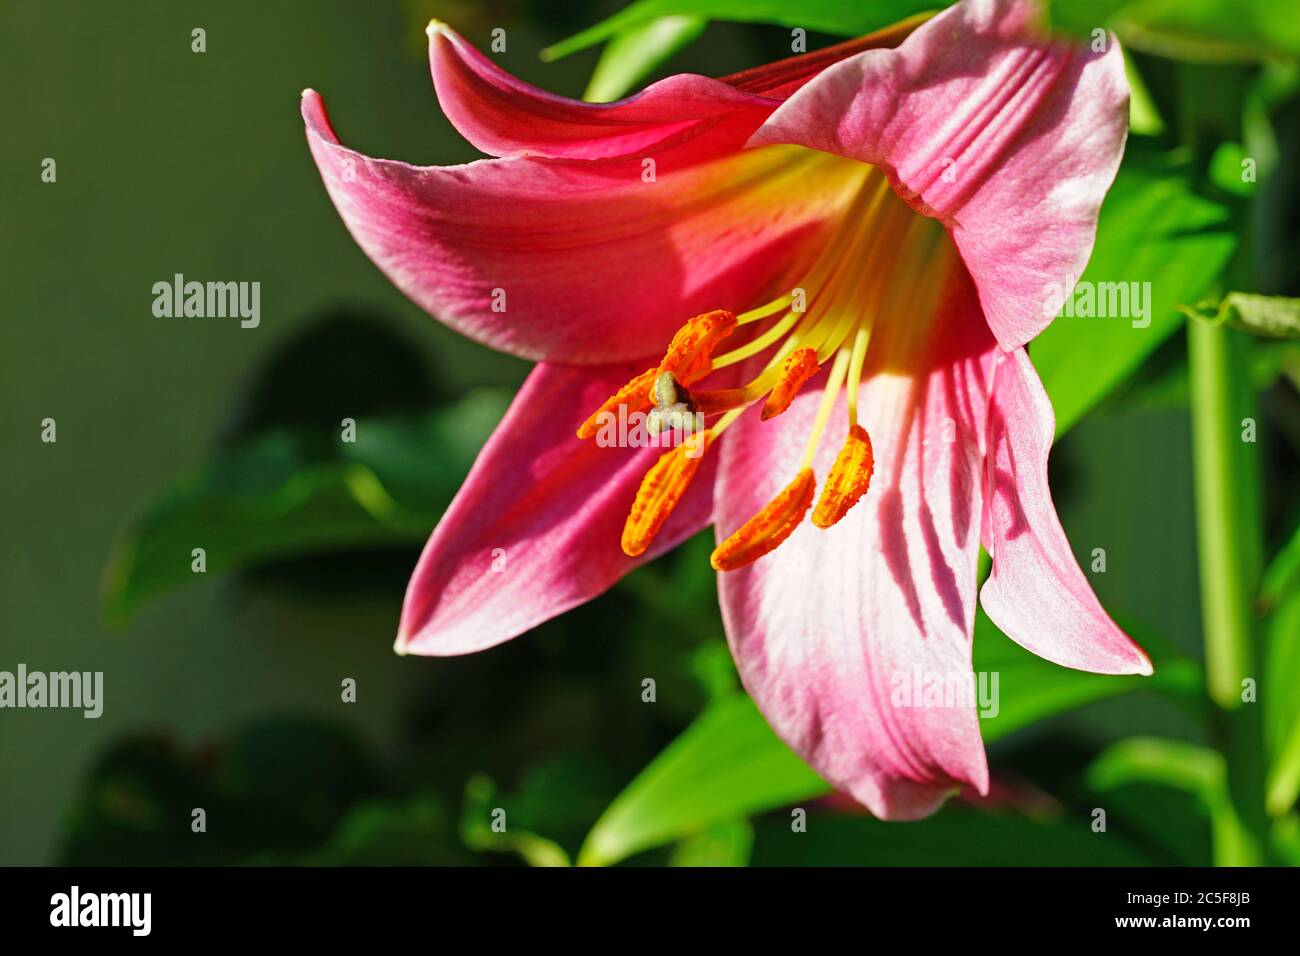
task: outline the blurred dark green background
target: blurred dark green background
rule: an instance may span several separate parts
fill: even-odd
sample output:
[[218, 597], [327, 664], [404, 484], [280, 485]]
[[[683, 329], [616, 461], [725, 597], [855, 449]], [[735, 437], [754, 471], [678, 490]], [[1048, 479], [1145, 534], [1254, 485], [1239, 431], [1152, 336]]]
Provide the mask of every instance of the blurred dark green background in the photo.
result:
[[[592, 52], [544, 66], [536, 52], [617, 8], [618, 3], [240, 2], [210, 4], [155, 0], [111, 4], [54, 0], [0, 7], [0, 88], [7, 128], [0, 151], [3, 204], [0, 259], [5, 295], [0, 489], [7, 549], [0, 581], [0, 669], [104, 671], [104, 717], [55, 710], [0, 712], [0, 863], [291, 860], [323, 862], [511, 862], [458, 828], [463, 806], [492, 806], [492, 787], [511, 796], [512, 819], [572, 849], [606, 804], [720, 689], [732, 686], [704, 546], [673, 556], [600, 600], [509, 645], [468, 660], [399, 659], [390, 651], [403, 591], [419, 538], [207, 576], [144, 605], [120, 630], [105, 627], [99, 590], [114, 538], [179, 478], [268, 426], [325, 432], [344, 414], [420, 414], [478, 387], [513, 388], [527, 368], [447, 333], [393, 289], [347, 236], [310, 160], [298, 116], [299, 90], [311, 85], [325, 96], [342, 140], [373, 155], [444, 164], [474, 157], [437, 111], [424, 56], [424, 24], [435, 13], [484, 46], [493, 26], [508, 28], [507, 68], [550, 90], [580, 96], [597, 56]], [[1134, 395], [1089, 417], [1059, 445], [1052, 461], [1057, 499], [1077, 555], [1105, 547], [1109, 569], [1092, 580], [1107, 606], [1134, 611], [1192, 657], [1200, 647], [1187, 414], [1177, 404]], [[1102, 742], [1131, 732], [1194, 736], [1191, 722], [1170, 704], [1141, 693], [1088, 707], [994, 746], [991, 760], [1069, 801], [1089, 757]], [[160, 320], [151, 315], [152, 285], [178, 272], [195, 279], [260, 281], [262, 325], [248, 330], [229, 320]], [[758, 827], [756, 862], [820, 862], [817, 846], [864, 863], [906, 858], [907, 831], [861, 825], [851, 836], [795, 847], [780, 827]], [[718, 75], [780, 55], [782, 30], [716, 23], [672, 67]], [[1180, 794], [1160, 794], [1161, 814], [1188, 827], [1152, 858], [1175, 863], [1203, 853], [1206, 827]], [[665, 575], [683, 582], [705, 610], [688, 629], [651, 600]], [[999, 862], [1009, 837], [966, 830], [953, 859]], [[208, 809], [208, 833], [190, 835], [190, 808]], [[659, 680], [657, 704], [640, 702], [642, 677]], [[58, 443], [41, 444], [40, 421], [57, 419]], [[340, 680], [357, 680], [358, 702], [341, 703]], [[43, 158], [57, 160], [57, 183], [40, 182]], [[206, 53], [190, 52], [193, 28], [206, 29]], [[945, 809], [935, 835], [971, 809]]]

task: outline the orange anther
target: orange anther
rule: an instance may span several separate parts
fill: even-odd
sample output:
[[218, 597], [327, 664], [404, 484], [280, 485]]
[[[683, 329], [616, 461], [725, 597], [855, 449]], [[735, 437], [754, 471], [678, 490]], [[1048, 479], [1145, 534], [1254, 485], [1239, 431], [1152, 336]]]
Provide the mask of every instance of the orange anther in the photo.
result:
[[627, 405], [629, 414], [638, 411], [645, 411], [653, 405], [650, 394], [659, 371], [659, 367], [653, 367], [636, 376], [605, 401], [578, 429], [577, 436], [581, 439], [586, 439], [595, 435], [603, 424], [606, 415], [616, 415], [619, 407]]
[[815, 488], [815, 478], [811, 468], [803, 468], [790, 483], [757, 514], [717, 547], [711, 555], [711, 564], [717, 571], [730, 571], [751, 563], [778, 547], [795, 529], [811, 506]]
[[662, 371], [672, 371], [680, 381], [687, 382], [702, 378], [710, 369], [712, 353], [718, 344], [733, 333], [737, 326], [736, 317], [732, 312], [724, 310], [715, 310], [693, 317], [673, 336], [660, 367]]
[[813, 524], [822, 529], [829, 528], [839, 521], [860, 499], [868, 489], [874, 466], [873, 450], [869, 435], [861, 425], [854, 424], [850, 429], [844, 445], [838, 455], [824, 486], [812, 517]]
[[622, 549], [628, 556], [635, 557], [645, 552], [683, 496], [700, 465], [711, 438], [710, 432], [706, 430], [660, 456], [644, 477], [627, 518], [621, 540]]
[[787, 409], [801, 388], [818, 371], [817, 353], [815, 349], [807, 347], [794, 350], [784, 361], [780, 380], [770, 393], [761, 413], [761, 419], [765, 421], [782, 413]]

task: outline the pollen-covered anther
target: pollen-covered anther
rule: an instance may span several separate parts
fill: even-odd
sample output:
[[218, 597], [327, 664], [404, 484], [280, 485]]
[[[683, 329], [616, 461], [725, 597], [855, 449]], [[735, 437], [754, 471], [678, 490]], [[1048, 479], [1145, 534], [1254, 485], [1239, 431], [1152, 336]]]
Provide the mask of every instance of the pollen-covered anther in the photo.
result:
[[812, 517], [813, 524], [822, 529], [828, 529], [840, 520], [858, 502], [868, 489], [874, 466], [874, 456], [869, 434], [860, 424], [855, 424], [850, 429], [844, 445], [839, 453], [823, 488]]
[[644, 476], [626, 521], [621, 540], [622, 549], [628, 556], [635, 557], [645, 552], [685, 493], [699, 468], [712, 437], [707, 429], [690, 437], [687, 441], [663, 454]]
[[714, 549], [710, 561], [716, 571], [730, 571], [751, 563], [775, 549], [795, 530], [811, 506], [815, 490], [815, 478], [811, 468], [803, 468], [791, 482], [757, 514]]
[[581, 440], [593, 437], [599, 431], [607, 416], [617, 414], [620, 406], [626, 406], [632, 411], [645, 411], [652, 406], [649, 395], [659, 371], [657, 365], [636, 376], [618, 390], [581, 424], [576, 434]]
[[761, 413], [761, 420], [766, 421], [784, 412], [789, 406], [802, 387], [818, 371], [817, 353], [815, 349], [807, 347], [794, 350], [784, 361], [780, 379], [768, 396]]
[[688, 384], [700, 378], [710, 370], [712, 355], [718, 344], [731, 335], [737, 328], [736, 316], [728, 310], [714, 310], [693, 317], [675, 334], [660, 365], [660, 370], [673, 372], [678, 380]]

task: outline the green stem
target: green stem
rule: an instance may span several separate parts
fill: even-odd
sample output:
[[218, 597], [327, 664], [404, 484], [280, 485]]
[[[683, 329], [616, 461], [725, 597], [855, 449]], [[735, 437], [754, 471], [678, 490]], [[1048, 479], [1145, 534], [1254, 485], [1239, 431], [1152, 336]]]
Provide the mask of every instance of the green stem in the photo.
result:
[[1254, 440], [1254, 398], [1246, 371], [1246, 338], [1230, 329], [1197, 320], [1188, 323], [1197, 526], [1207, 684], [1215, 710], [1213, 734], [1228, 768], [1228, 800], [1215, 824], [1214, 854], [1217, 865], [1255, 865], [1264, 862], [1266, 824], [1260, 717], [1253, 694], [1246, 695], [1246, 681], [1256, 679], [1253, 603], [1260, 576], [1261, 544], [1258, 491], [1258, 457]]

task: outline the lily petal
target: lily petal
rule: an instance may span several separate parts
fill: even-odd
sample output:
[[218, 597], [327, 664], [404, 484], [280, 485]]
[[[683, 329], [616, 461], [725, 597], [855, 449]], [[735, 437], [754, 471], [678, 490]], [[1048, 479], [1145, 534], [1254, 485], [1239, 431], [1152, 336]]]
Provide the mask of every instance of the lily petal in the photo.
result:
[[594, 441], [579, 441], [573, 434], [586, 415], [637, 370], [637, 366], [573, 367], [542, 363], [535, 368], [479, 456], [465, 482], [428, 541], [406, 592], [397, 644], [398, 652], [437, 656], [466, 654], [495, 646], [605, 591], [627, 572], [680, 543], [711, 521], [711, 495], [716, 461], [708, 455], [687, 492], [649, 550], [636, 560], [624, 555], [619, 544], [623, 524], [642, 477], [663, 449], [602, 448]]
[[[778, 735], [826, 779], [887, 820], [925, 817], [964, 784], [985, 793], [989, 776], [974, 707], [903, 706], [914, 681], [970, 679], [983, 452], [991, 363], [996, 344], [978, 315], [969, 278], [960, 267], [953, 274], [933, 325], [893, 323], [873, 342], [860, 398], [862, 419], [876, 449], [877, 471], [867, 495], [837, 524], [824, 532], [806, 521], [776, 550], [747, 567], [720, 575], [720, 594], [726, 628], [743, 682]], [[720, 541], [760, 508], [796, 472], [820, 397], [815, 387], [804, 391], [781, 417], [763, 423], [751, 412], [720, 440], [721, 459], [716, 497], [716, 528]], [[827, 475], [838, 450], [830, 430], [813, 463], [819, 481]], [[846, 421], [843, 396], [830, 421]]]
[[678, 74], [654, 84], [634, 96], [612, 103], [588, 103], [548, 93], [509, 74], [451, 29], [439, 23], [429, 29], [429, 54], [432, 75], [442, 110], [459, 132], [475, 147], [492, 156], [527, 155], [538, 157], [592, 160], [631, 156], [644, 157], [667, 140], [688, 137], [692, 131], [726, 122], [730, 128], [725, 138], [737, 150], [780, 101], [741, 91], [723, 81], [692, 74]]
[[853, 158], [883, 168], [897, 192], [919, 211], [943, 221], [949, 228], [977, 286], [985, 317], [1005, 349], [1021, 346], [1048, 325], [1055, 314], [1048, 304], [1068, 295], [1090, 256], [1101, 202], [1118, 169], [1127, 133], [1128, 90], [1119, 43], [1107, 35], [1104, 52], [1044, 38], [1034, 31], [1039, 5], [1031, 0], [963, 0], [920, 27], [895, 50], [868, 50], [828, 68], [790, 97], [751, 138], [750, 144], [795, 143]]
[[1057, 516], [1048, 485], [1047, 462], [1054, 431], [1054, 417], [1048, 397], [1026, 353], [1021, 349], [1003, 356], [995, 374], [995, 392], [990, 414], [984, 528], [985, 545], [993, 558], [992, 574], [981, 591], [981, 604], [991, 619], [1012, 639], [1040, 657], [1064, 666], [1104, 674], [1151, 674], [1153, 669], [1146, 654], [1108, 617], [1079, 566]]
[[[856, 176], [852, 163], [798, 148], [733, 153], [706, 134], [657, 154], [654, 180], [644, 181], [645, 168], [638, 158], [591, 163], [558, 163], [519, 158], [483, 160], [455, 167], [421, 167], [369, 157], [339, 144], [319, 95], [309, 89], [301, 101], [309, 145], [327, 189], [353, 237], [372, 260], [413, 301], [457, 331], [488, 346], [529, 359], [600, 365], [654, 354], [689, 316], [721, 306], [754, 302], [845, 202]], [[712, 161], [698, 162], [705, 146], [720, 151]]]
[[828, 66], [865, 49], [896, 45], [917, 25], [915, 18], [873, 34], [718, 79], [692, 74], [675, 74], [628, 98], [612, 103], [589, 103], [551, 94], [509, 74], [444, 23], [431, 24], [428, 32], [431, 72], [442, 110], [467, 141], [489, 155], [595, 160], [630, 156], [645, 157], [670, 142], [679, 142], [707, 129], [714, 143], [726, 140], [737, 150], [787, 95]]

